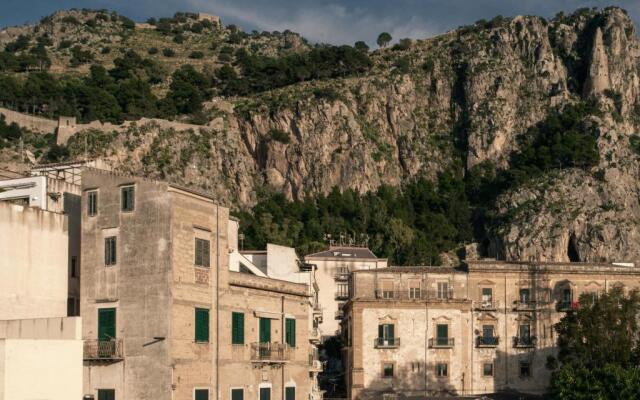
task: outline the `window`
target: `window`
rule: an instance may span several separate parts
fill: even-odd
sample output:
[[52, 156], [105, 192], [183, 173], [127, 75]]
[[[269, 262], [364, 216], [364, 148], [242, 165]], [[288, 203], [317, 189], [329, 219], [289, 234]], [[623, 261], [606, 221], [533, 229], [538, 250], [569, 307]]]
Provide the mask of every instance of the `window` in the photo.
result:
[[349, 294], [348, 283], [338, 283], [336, 289], [336, 297], [339, 298], [348, 298]]
[[195, 389], [194, 392], [194, 400], [209, 400], [209, 389]]
[[232, 344], [244, 344], [244, 313], [234, 312], [232, 314]]
[[117, 261], [116, 252], [117, 242], [115, 236], [105, 238], [105, 266], [115, 265]]
[[134, 210], [135, 204], [135, 186], [126, 186], [121, 188], [121, 210], [126, 212]]
[[267, 318], [260, 318], [259, 321], [259, 342], [262, 343], [270, 343], [271, 341], [271, 320]]
[[93, 216], [97, 215], [98, 199], [98, 192], [96, 191], [90, 191], [88, 192], [87, 193], [87, 212], [88, 216]]
[[421, 295], [420, 281], [410, 281], [409, 284], [409, 298], [412, 299], [420, 299]]
[[528, 289], [520, 289], [519, 292], [519, 299], [520, 303], [525, 304], [530, 302], [530, 290]]
[[436, 327], [436, 342], [438, 346], [446, 346], [449, 344], [448, 331], [448, 325], [446, 324], [437, 324]]
[[209, 342], [209, 309], [195, 308], [195, 342]]
[[98, 310], [98, 341], [110, 341], [116, 337], [116, 308], [102, 308]]
[[244, 400], [244, 389], [240, 388], [235, 388], [237, 389], [231, 389], [231, 400]]
[[76, 256], [72, 256], [71, 259], [71, 263], [70, 274], [71, 278], [76, 278], [77, 276], [77, 258]]
[[259, 400], [271, 400], [271, 388], [267, 387], [263, 387], [259, 389]]
[[446, 299], [450, 298], [449, 282], [438, 282], [437, 298], [440, 299]]
[[439, 377], [447, 377], [448, 375], [448, 364], [446, 363], [437, 363], [436, 366], [436, 376]]
[[394, 364], [392, 363], [383, 363], [383, 369], [382, 374], [383, 378], [392, 378], [394, 375]]
[[378, 340], [377, 344], [380, 346], [389, 346], [395, 344], [394, 331], [394, 324], [379, 324], [378, 327]]
[[490, 306], [492, 303], [492, 288], [482, 288], [482, 305], [485, 306]]
[[488, 377], [494, 376], [493, 375], [493, 363], [484, 363], [483, 366], [483, 376]]
[[521, 360], [519, 364], [520, 371], [520, 376], [523, 377], [530, 377], [531, 375], [530, 364], [528, 360]]
[[486, 338], [493, 338], [494, 336], [494, 326], [492, 325], [483, 325], [482, 327], [483, 337]]
[[285, 335], [286, 343], [291, 347], [295, 347], [296, 345], [296, 321], [295, 319], [287, 318], [285, 321]]
[[519, 337], [523, 344], [528, 344], [530, 341], [530, 325], [528, 324], [523, 324], [519, 325]]
[[383, 280], [382, 282], [381, 280], [382, 294], [382, 298], [386, 299], [390, 299], [394, 298], [394, 293], [393, 288], [394, 286], [393, 281], [389, 280]]
[[210, 244], [209, 240], [202, 239], [198, 238], [195, 238], [195, 265], [198, 266], [210, 268]]
[[417, 372], [419, 373], [421, 369], [421, 365], [420, 362], [412, 362], [411, 365], [411, 369], [413, 373]]
[[98, 389], [98, 400], [115, 400], [115, 390], [113, 389]]
[[562, 296], [562, 300], [564, 303], [568, 303], [570, 304], [572, 300], [572, 293], [570, 288], [565, 288], [563, 291]]
[[296, 390], [296, 388], [294, 387], [286, 387], [285, 390], [285, 400], [295, 400]]

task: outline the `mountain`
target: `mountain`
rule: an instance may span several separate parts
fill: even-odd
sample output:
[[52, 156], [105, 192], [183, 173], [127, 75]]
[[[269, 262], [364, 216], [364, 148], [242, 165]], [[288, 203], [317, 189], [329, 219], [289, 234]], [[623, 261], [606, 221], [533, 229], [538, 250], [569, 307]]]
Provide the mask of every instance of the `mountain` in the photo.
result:
[[[400, 188], [420, 178], [435, 182], [446, 173], [462, 182], [474, 229], [472, 246], [460, 236], [456, 244], [440, 246], [440, 252], [465, 247], [466, 257], [489, 256], [513, 260], [629, 261], [640, 256], [639, 234], [640, 75], [640, 48], [634, 25], [624, 10], [612, 7], [603, 10], [583, 9], [548, 20], [536, 16], [495, 17], [424, 40], [402, 40], [396, 45], [370, 51], [361, 47], [312, 45], [293, 32], [246, 32], [188, 12], [142, 25], [106, 11], [75, 10], [57, 13], [34, 25], [0, 31], [0, 46], [5, 47], [0, 63], [5, 89], [0, 101], [7, 107], [51, 117], [73, 114], [87, 123], [96, 117], [113, 124], [80, 131], [61, 148], [39, 134], [23, 132], [23, 144], [41, 160], [81, 158], [85, 152], [104, 158], [123, 171], [176, 181], [214, 192], [221, 202], [246, 210], [260, 201], [261, 192], [278, 192], [292, 199], [329, 194], [335, 187], [365, 193], [386, 185]], [[6, 133], [0, 160], [20, 169], [19, 145]], [[157, 117], [120, 125], [124, 120]], [[56, 78], [56, 87], [43, 74]], [[91, 95], [104, 92], [99, 101]]]

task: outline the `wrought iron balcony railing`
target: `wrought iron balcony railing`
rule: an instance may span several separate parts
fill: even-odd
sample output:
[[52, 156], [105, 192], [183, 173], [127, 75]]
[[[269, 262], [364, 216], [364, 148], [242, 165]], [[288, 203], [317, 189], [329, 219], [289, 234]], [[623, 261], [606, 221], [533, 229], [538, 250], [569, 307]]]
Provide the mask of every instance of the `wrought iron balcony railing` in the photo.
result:
[[251, 360], [255, 362], [272, 362], [276, 363], [288, 361], [290, 358], [291, 349], [288, 345], [279, 343], [251, 343]]
[[535, 336], [514, 336], [513, 339], [513, 347], [520, 348], [524, 348], [535, 347], [537, 342], [537, 337]]
[[538, 306], [537, 302], [535, 301], [529, 301], [531, 300], [523, 301], [518, 300], [514, 302], [514, 309], [518, 311], [529, 311], [536, 310]]
[[432, 348], [450, 348], [454, 347], [455, 343], [455, 342], [454, 338], [442, 337], [438, 337], [430, 339], [429, 340], [429, 347]]
[[387, 338], [379, 337], [374, 339], [374, 348], [396, 348], [400, 346], [400, 338], [395, 337], [393, 338]]
[[122, 339], [100, 340], [84, 340], [84, 345], [83, 356], [84, 360], [103, 361], [117, 361], [123, 359], [123, 344]]
[[499, 302], [496, 300], [482, 300], [475, 303], [474, 302], [474, 306], [476, 310], [493, 311], [497, 310], [499, 307]]
[[497, 336], [477, 336], [476, 341], [476, 346], [479, 347], [494, 347], [498, 346], [499, 342], [499, 337]]

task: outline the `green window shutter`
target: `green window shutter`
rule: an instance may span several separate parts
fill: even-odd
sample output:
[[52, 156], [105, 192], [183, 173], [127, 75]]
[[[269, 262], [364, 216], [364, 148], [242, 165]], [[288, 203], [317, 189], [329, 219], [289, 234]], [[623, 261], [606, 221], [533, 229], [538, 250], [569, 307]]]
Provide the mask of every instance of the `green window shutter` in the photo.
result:
[[232, 312], [232, 344], [244, 344], [244, 313]]
[[260, 343], [267, 343], [271, 342], [271, 320], [267, 318], [260, 318], [259, 321], [259, 339]]
[[378, 336], [379, 338], [383, 338], [384, 336], [384, 325], [379, 325], [378, 328]]
[[394, 339], [394, 325], [392, 324], [388, 324], [387, 327], [387, 339]]
[[448, 338], [448, 325], [444, 324], [438, 324], [437, 327], [437, 337], [440, 338]]
[[115, 400], [115, 390], [113, 389], [98, 389], [98, 400]]
[[296, 393], [295, 387], [286, 387], [285, 390], [285, 400], [295, 400], [295, 391]]
[[271, 400], [271, 389], [269, 388], [260, 388], [259, 395], [259, 400]]
[[205, 267], [210, 267], [210, 241], [198, 238], [195, 238], [195, 262], [194, 260], [195, 265]]
[[195, 308], [195, 342], [209, 342], [209, 310], [207, 309]]
[[244, 400], [244, 389], [231, 389], [231, 400]]
[[116, 308], [103, 308], [98, 310], [98, 340], [105, 341], [112, 339], [116, 337]]
[[291, 319], [287, 318], [285, 323], [286, 331], [285, 337], [286, 341], [286, 342], [289, 346], [294, 347], [296, 346], [296, 321], [295, 319]]
[[196, 389], [194, 392], [194, 400], [209, 400], [209, 390], [207, 389]]

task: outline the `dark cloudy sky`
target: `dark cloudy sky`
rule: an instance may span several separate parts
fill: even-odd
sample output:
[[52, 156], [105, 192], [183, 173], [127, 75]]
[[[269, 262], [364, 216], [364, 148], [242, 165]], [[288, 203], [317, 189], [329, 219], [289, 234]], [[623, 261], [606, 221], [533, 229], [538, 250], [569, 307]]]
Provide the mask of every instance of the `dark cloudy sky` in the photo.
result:
[[389, 31], [395, 39], [404, 37], [421, 38], [435, 35], [464, 24], [469, 24], [481, 18], [489, 19], [496, 15], [512, 16], [522, 14], [550, 17], [559, 11], [569, 12], [581, 7], [602, 7], [617, 5], [627, 9], [637, 24], [640, 20], [640, 0], [597, 1], [573, 0], [337, 0], [331, 1], [319, 0], [0, 0], [0, 26], [15, 25], [36, 20], [59, 9], [72, 8], [106, 8], [115, 10], [140, 22], [151, 16], [170, 16], [176, 11], [202, 11], [220, 15], [226, 24], [234, 23], [246, 30], [290, 30], [298, 32], [312, 41], [339, 44], [351, 44], [357, 40], [364, 40], [372, 44], [380, 31]]

